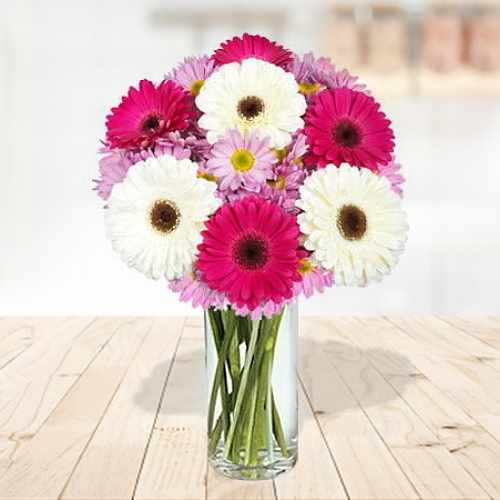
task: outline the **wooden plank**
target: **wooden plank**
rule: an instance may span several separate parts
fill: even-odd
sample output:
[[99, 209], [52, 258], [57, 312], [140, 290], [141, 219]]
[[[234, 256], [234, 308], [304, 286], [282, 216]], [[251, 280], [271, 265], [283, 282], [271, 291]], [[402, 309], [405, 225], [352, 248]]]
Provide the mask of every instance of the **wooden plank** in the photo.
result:
[[26, 330], [30, 330], [30, 334], [33, 339], [34, 337], [34, 330], [33, 325], [34, 321], [37, 321], [39, 325], [43, 320], [48, 321], [54, 321], [54, 318], [48, 318], [50, 317], [42, 318], [25, 317], [17, 316], [13, 316], [11, 317], [0, 317], [0, 345], [2, 345], [3, 340], [8, 338], [10, 335], [15, 334], [17, 330], [22, 329]]
[[330, 451], [321, 432], [319, 425], [314, 415], [302, 385], [299, 386], [299, 460], [293, 470], [279, 477], [275, 481], [277, 497], [280, 500], [317, 500], [346, 499], [347, 495]]
[[394, 349], [394, 342], [387, 345], [380, 339], [378, 322], [370, 319], [360, 319], [336, 318], [335, 327], [345, 341], [355, 343], [369, 359], [372, 364], [429, 429], [437, 441], [445, 446], [458, 460], [462, 466], [491, 497], [500, 499], [500, 478], [498, 474], [500, 467], [500, 444], [479, 425], [445, 395], [401, 353]]
[[203, 337], [198, 327], [185, 326], [168, 380], [165, 392], [146, 453], [134, 496], [136, 500], [166, 499], [179, 500], [189, 500], [206, 497], [206, 440], [205, 433], [206, 391], [204, 380], [204, 348]]
[[319, 329], [317, 324], [306, 320], [302, 325], [302, 337], [300, 347], [300, 374], [325, 438], [336, 462], [350, 499], [382, 499], [387, 500], [414, 499], [419, 497], [415, 489], [351, 392], [335, 369], [335, 358], [328, 352], [331, 345], [329, 334], [330, 328], [327, 322]]
[[470, 374], [475, 372], [465, 373], [457, 367], [457, 358], [454, 358], [455, 363], [450, 363], [446, 355], [437, 355], [432, 352], [432, 348], [423, 342], [418, 342], [412, 337], [405, 334], [401, 328], [382, 318], [373, 318], [369, 321], [377, 323], [377, 338], [386, 345], [404, 353], [419, 370], [438, 388], [459, 406], [468, 415], [485, 428], [496, 440], [500, 441], [500, 405], [496, 399], [491, 397], [492, 393], [498, 392], [498, 388], [492, 385], [483, 388]]
[[441, 317], [440, 319], [473, 336], [494, 348], [498, 351], [500, 351], [500, 322], [495, 320], [495, 318], [481, 317]]
[[[491, 346], [436, 317], [400, 316], [393, 316], [386, 318], [391, 322], [400, 327], [402, 331], [427, 347], [427, 349], [436, 354], [448, 357], [477, 361], [481, 362], [485, 369], [489, 366], [494, 369], [500, 372], [500, 352]], [[492, 369], [487, 372], [492, 376]]]
[[148, 440], [157, 412], [169, 369], [176, 350], [184, 322], [184, 318], [173, 318], [163, 319], [157, 318], [154, 323], [149, 334], [129, 368], [120, 386], [68, 483], [60, 498], [78, 500], [131, 498]]
[[209, 466], [207, 473], [207, 500], [275, 500], [276, 496], [273, 486], [273, 481], [239, 481], [226, 478], [218, 474]]
[[51, 414], [38, 433], [22, 447], [0, 481], [0, 498], [19, 499], [41, 498], [48, 499], [57, 499], [113, 396], [125, 374], [129, 365], [147, 334], [152, 322], [146, 319], [137, 319], [122, 325], [117, 333], [73, 386], [66, 396]]
[[[31, 439], [48, 416], [88, 364], [101, 346], [102, 342], [107, 340], [113, 331], [103, 331], [103, 327], [110, 321], [93, 322], [92, 318], [41, 318], [21, 319], [13, 322], [9, 319], [8, 324], [12, 327], [10, 339], [16, 338], [17, 334], [29, 336], [31, 340], [27, 348], [0, 371], [0, 477], [14, 456], [19, 447]], [[99, 339], [93, 337], [95, 323], [99, 323]]]
[[33, 322], [22, 318], [3, 318], [0, 323], [0, 370], [14, 360], [30, 347], [34, 342], [34, 327]]
[[[337, 331], [336, 321], [314, 321], [315, 330], [327, 329], [332, 340], [326, 348], [338, 373], [363, 409], [422, 498], [451, 498], [455, 499], [490, 498], [487, 494], [463, 468], [458, 460], [436, 438], [373, 366], [360, 349], [350, 342], [346, 343]], [[356, 335], [356, 328], [345, 328], [347, 335]]]
[[[422, 362], [440, 363], [444, 360], [446, 364], [454, 368], [454, 373], [459, 374], [460, 383], [465, 383], [469, 391], [474, 397], [478, 397], [485, 403], [487, 408], [493, 408], [493, 413], [500, 415], [500, 372], [496, 366], [500, 367], [500, 359], [498, 351], [442, 321], [436, 322], [434, 318], [418, 318], [414, 322], [406, 318], [388, 318], [389, 321], [397, 326], [406, 334], [412, 338], [418, 343], [426, 348], [427, 356], [421, 359]], [[462, 345], [464, 339], [463, 335], [474, 343], [469, 345], [471, 352], [466, 352], [466, 347]], [[454, 332], [457, 336], [457, 347], [454, 351], [451, 346]], [[443, 343], [451, 345], [447, 350], [442, 343]]]

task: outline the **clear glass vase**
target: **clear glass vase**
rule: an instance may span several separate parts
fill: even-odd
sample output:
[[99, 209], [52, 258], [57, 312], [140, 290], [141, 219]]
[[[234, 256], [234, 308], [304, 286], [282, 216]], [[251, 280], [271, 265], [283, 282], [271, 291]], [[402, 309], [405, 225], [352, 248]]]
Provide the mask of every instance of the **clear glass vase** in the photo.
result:
[[239, 317], [230, 309], [224, 311], [208, 310], [205, 315], [206, 363], [208, 379], [208, 458], [211, 465], [216, 471], [228, 477], [248, 480], [270, 479], [292, 468], [297, 461], [297, 440], [298, 428], [296, 372], [298, 325], [298, 305], [294, 303], [285, 308], [283, 312], [268, 319], [253, 320], [249, 317]]

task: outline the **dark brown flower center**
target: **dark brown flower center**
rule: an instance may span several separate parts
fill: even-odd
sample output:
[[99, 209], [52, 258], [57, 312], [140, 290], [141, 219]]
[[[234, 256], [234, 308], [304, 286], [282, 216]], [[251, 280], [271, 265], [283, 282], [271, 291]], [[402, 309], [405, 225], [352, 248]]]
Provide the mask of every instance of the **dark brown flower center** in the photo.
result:
[[233, 249], [233, 258], [235, 262], [245, 269], [250, 270], [256, 270], [264, 267], [268, 260], [268, 245], [266, 241], [257, 235], [250, 234], [245, 236], [236, 242]]
[[156, 114], [150, 114], [142, 121], [141, 128], [142, 132], [147, 133], [154, 133], [158, 131], [161, 127], [162, 123], [162, 119], [160, 115]]
[[350, 148], [357, 146], [361, 141], [361, 134], [359, 129], [356, 124], [348, 120], [344, 120], [339, 122], [334, 128], [333, 133], [333, 137], [336, 143], [341, 146], [345, 147]]
[[238, 103], [237, 110], [240, 117], [241, 117], [247, 121], [252, 121], [259, 116], [264, 112], [265, 107], [264, 103], [262, 99], [256, 96], [248, 96], [241, 99]]
[[177, 207], [173, 202], [166, 200], [157, 200], [154, 204], [150, 212], [150, 221], [153, 228], [159, 232], [166, 234], [170, 233], [176, 229], [180, 220], [180, 213]]
[[367, 228], [367, 219], [365, 213], [359, 208], [353, 205], [344, 205], [340, 210], [337, 216], [336, 224], [338, 229], [343, 237], [347, 240], [353, 241], [362, 239], [366, 232]]

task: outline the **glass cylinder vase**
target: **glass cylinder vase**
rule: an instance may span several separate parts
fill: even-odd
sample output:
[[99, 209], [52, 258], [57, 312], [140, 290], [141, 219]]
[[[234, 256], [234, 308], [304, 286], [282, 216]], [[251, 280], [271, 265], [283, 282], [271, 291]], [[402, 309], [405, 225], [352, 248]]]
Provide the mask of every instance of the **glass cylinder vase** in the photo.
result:
[[297, 357], [298, 319], [297, 303], [289, 304], [281, 313], [269, 318], [252, 320], [250, 316], [237, 316], [230, 308], [222, 311], [211, 309], [205, 312], [206, 366], [208, 378], [208, 461], [216, 471], [228, 477], [248, 480], [270, 479], [292, 468], [297, 461], [297, 438], [298, 430], [296, 366]]

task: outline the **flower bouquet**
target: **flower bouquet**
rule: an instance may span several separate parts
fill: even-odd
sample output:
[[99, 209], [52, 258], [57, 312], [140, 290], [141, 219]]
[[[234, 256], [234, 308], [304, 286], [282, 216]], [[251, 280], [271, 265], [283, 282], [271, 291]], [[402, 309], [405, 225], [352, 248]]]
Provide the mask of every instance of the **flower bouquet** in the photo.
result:
[[407, 239], [407, 221], [401, 206], [403, 176], [393, 155], [394, 137], [391, 124], [365, 86], [345, 70], [339, 71], [328, 59], [297, 55], [262, 36], [245, 34], [223, 43], [212, 55], [185, 59], [157, 84], [142, 79], [108, 115], [96, 191], [105, 201], [105, 225], [113, 247], [129, 266], [154, 279], [164, 278], [180, 299], [204, 308], [209, 382], [208, 401], [208, 449], [210, 464], [230, 477], [256, 479], [269, 478], [294, 466], [297, 455], [297, 396], [295, 376], [297, 325], [297, 299], [318, 293], [333, 285], [363, 286], [380, 279], [394, 267]]

